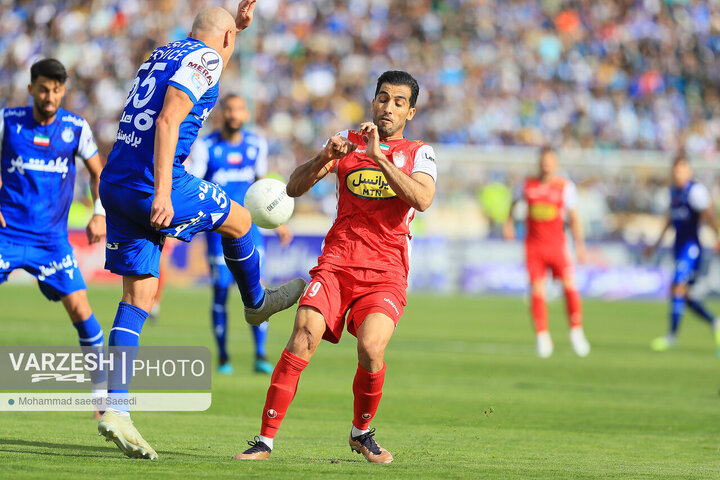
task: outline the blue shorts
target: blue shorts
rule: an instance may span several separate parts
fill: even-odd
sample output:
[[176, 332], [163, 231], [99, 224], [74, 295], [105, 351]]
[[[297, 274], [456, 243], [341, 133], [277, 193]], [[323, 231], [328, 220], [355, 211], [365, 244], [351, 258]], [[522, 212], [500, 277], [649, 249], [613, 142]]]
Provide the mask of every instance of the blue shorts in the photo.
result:
[[210, 231], [222, 225], [230, 212], [231, 201], [224, 191], [218, 186], [188, 174], [173, 180], [171, 197], [174, 213], [170, 226], [158, 231], [150, 225], [150, 215], [154, 194], [100, 181], [100, 196], [106, 212], [107, 234], [106, 257], [105, 268], [119, 275], [144, 275], [148, 274], [158, 277], [160, 257], [165, 237], [169, 236], [188, 242], [199, 232]]
[[67, 239], [52, 245], [21, 245], [0, 239], [0, 285], [8, 279], [10, 273], [16, 269], [23, 269], [37, 278], [41, 292], [51, 301], [57, 301], [69, 294], [79, 290], [87, 289], [72, 248]]
[[701, 266], [702, 248], [696, 243], [692, 242], [683, 245], [675, 251], [675, 271], [673, 281], [673, 285], [688, 284], [693, 284], [696, 280]]
[[[206, 235], [208, 260], [210, 267], [213, 285], [217, 287], [227, 288], [234, 283], [234, 279], [225, 262], [221, 241], [221, 235], [214, 232], [208, 232]], [[262, 276], [265, 253], [265, 240], [256, 225], [252, 224], [250, 232], [256, 249], [259, 253], [260, 257], [260, 271]]]

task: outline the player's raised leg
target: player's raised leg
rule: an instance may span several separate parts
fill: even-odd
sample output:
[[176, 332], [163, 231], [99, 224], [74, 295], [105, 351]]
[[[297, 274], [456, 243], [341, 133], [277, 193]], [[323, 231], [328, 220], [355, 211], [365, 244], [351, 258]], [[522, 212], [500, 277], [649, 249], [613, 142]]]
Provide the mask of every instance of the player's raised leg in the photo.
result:
[[301, 373], [307, 366], [322, 339], [326, 326], [325, 320], [322, 314], [315, 308], [301, 305], [298, 309], [292, 334], [287, 345], [274, 369], [263, 412], [260, 435], [255, 440], [248, 442], [251, 447], [233, 458], [241, 460], [257, 460], [269, 458], [271, 452], [274, 446], [273, 440], [295, 395]]
[[709, 323], [710, 325], [714, 325], [716, 318], [714, 314], [709, 310], [701, 299], [695, 298], [692, 295], [690, 291], [689, 291], [685, 298], [686, 305], [698, 316], [702, 319]]
[[384, 360], [384, 351], [395, 329], [395, 325], [392, 319], [383, 313], [371, 313], [364, 320], [358, 329], [357, 334], [358, 366], [353, 384], [354, 402], [354, 414], [349, 441], [352, 450], [363, 455], [370, 463], [389, 463], [393, 461], [393, 457], [388, 451], [377, 444], [374, 438], [375, 429], [370, 429], [370, 423], [377, 411], [382, 395], [382, 388], [384, 383], [386, 368]]
[[227, 265], [237, 283], [245, 306], [245, 317], [247, 322], [252, 325], [258, 325], [267, 320], [275, 313], [290, 307], [298, 300], [305, 287], [305, 281], [299, 278], [286, 283], [277, 288], [269, 288], [265, 290], [260, 283], [260, 255], [255, 246], [250, 229], [251, 225], [250, 213], [246, 209], [232, 200], [230, 211], [224, 223], [214, 231], [221, 233], [223, 251]]
[[[109, 347], [129, 347], [129, 353], [139, 346], [139, 336], [153, 304], [157, 289], [157, 276], [149, 275], [127, 275], [123, 277], [123, 293], [109, 337]], [[134, 426], [130, 418], [129, 407], [123, 406], [128, 398], [128, 378], [124, 383], [120, 378], [121, 368], [113, 368], [108, 378], [108, 402], [114, 405], [106, 410], [98, 425], [98, 433], [105, 437], [107, 441], [113, 441], [127, 456], [135, 458], [157, 459], [158, 455], [143, 438]], [[125, 372], [132, 372], [133, 355], [128, 355]], [[159, 262], [159, 250], [157, 257]]]

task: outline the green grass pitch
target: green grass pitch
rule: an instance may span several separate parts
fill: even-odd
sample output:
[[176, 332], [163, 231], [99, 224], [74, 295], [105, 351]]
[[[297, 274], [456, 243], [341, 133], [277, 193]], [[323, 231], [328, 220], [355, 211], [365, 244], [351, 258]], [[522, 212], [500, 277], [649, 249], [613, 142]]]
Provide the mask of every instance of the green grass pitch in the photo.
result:
[[[96, 435], [96, 425], [89, 412], [0, 412], [0, 464], [3, 478], [283, 478], [372, 478], [629, 479], [664, 478], [691, 479], [720, 478], [718, 365], [708, 327], [686, 315], [678, 349], [661, 354], [649, 351], [649, 340], [665, 331], [667, 305], [659, 302], [585, 302], [586, 331], [594, 349], [587, 359], [576, 358], [570, 350], [562, 302], [550, 304], [551, 329], [557, 349], [549, 360], [536, 359], [526, 305], [521, 299], [417, 296], [412, 294], [405, 314], [386, 354], [388, 369], [383, 398], [376, 420], [377, 440], [396, 457], [392, 465], [369, 465], [346, 445], [352, 416], [352, 381], [357, 362], [354, 339], [348, 335], [337, 345], [323, 343], [301, 379], [299, 390], [275, 442], [275, 451], [270, 461], [241, 463], [232, 459], [259, 430], [259, 419], [270, 377], [251, 374], [251, 342], [249, 329], [242, 318], [239, 294], [231, 298], [229, 339], [236, 375], [213, 377], [213, 402], [209, 411], [186, 413], [139, 412], [132, 415], [140, 431], [161, 456], [158, 462], [126, 459], [117, 448]], [[7, 345], [75, 345], [76, 335], [60, 305], [45, 301], [35, 286], [0, 286], [0, 343]], [[142, 345], [206, 345], [214, 351], [209, 319], [210, 289], [167, 290], [159, 323], [144, 326]], [[90, 302], [108, 335], [120, 293], [116, 288], [91, 288]], [[272, 319], [268, 346], [271, 359], [276, 361], [289, 335], [293, 313], [286, 312]]]

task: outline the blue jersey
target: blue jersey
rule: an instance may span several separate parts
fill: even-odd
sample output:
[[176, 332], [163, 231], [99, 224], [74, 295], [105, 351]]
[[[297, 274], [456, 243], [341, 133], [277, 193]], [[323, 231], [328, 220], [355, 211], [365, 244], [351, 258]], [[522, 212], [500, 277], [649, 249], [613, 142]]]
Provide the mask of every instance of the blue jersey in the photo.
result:
[[182, 164], [186, 158], [202, 124], [209, 115], [218, 98], [218, 83], [224, 64], [218, 52], [208, 47], [201, 41], [189, 37], [158, 48], [150, 55], [149, 59], [140, 66], [122, 113], [116, 140], [101, 177], [106, 182], [150, 193], [154, 192], [154, 160], [155, 122], [163, 106], [166, 93], [170, 85], [182, 90], [195, 104], [180, 126], [173, 167], [173, 181], [187, 174]]
[[76, 170], [75, 157], [86, 161], [98, 152], [89, 124], [83, 118], [63, 109], [59, 109], [53, 122], [48, 125], [40, 125], [34, 120], [32, 106], [0, 110], [0, 176], [2, 180], [0, 191], [0, 211], [6, 220], [7, 228], [0, 228], [0, 239], [16, 243], [39, 245], [53, 245], [61, 239], [67, 240], [67, 218], [73, 195]]
[[707, 189], [701, 184], [691, 181], [684, 188], [672, 187], [671, 192], [670, 217], [675, 231], [675, 237], [674, 250], [676, 257], [686, 244], [695, 244], [699, 245], [699, 232], [701, 213], [709, 206], [710, 198]]
[[220, 132], [213, 132], [195, 145], [192, 150], [191, 167], [191, 173], [205, 180], [216, 184], [223, 188], [230, 198], [243, 205], [246, 191], [255, 180], [266, 175], [267, 171], [267, 142], [256, 134], [243, 129], [241, 142], [236, 144], [223, 139]]

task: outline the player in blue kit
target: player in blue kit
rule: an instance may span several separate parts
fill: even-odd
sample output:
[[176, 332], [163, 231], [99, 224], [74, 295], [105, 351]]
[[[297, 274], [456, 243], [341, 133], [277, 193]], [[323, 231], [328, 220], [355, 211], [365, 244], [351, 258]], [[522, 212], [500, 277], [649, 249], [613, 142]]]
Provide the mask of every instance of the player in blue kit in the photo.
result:
[[[221, 130], [215, 131], [194, 145], [191, 152], [191, 165], [189, 169], [195, 176], [218, 185], [234, 200], [243, 205], [246, 192], [252, 183], [267, 174], [267, 158], [268, 146], [265, 140], [252, 132], [242, 128], [250, 116], [243, 98], [234, 94], [229, 94], [222, 99], [221, 103], [223, 123]], [[227, 320], [226, 308], [228, 289], [232, 281], [232, 275], [224, 260], [220, 234], [209, 231], [206, 235], [208, 250], [208, 260], [211, 270], [213, 286], [212, 326], [219, 352], [219, 361], [218, 372], [229, 375], [233, 372], [226, 346]], [[254, 368], [255, 372], [271, 374], [274, 367], [267, 361], [265, 347], [268, 323], [251, 326], [255, 343], [255, 359]], [[265, 250], [265, 241], [258, 227], [253, 224], [250, 230], [256, 250], [260, 253], [261, 267], [263, 262]], [[276, 231], [283, 245], [287, 245], [293, 238], [287, 226], [279, 226]]]
[[[80, 346], [102, 348], [104, 344], [103, 332], [88, 302], [85, 283], [68, 239], [67, 223], [69, 210], [73, 197], [77, 158], [83, 161], [90, 175], [91, 193], [95, 203], [95, 210], [86, 230], [88, 241], [94, 243], [101, 241], [105, 234], [105, 213], [99, 200], [98, 187], [102, 165], [91, 129], [84, 119], [60, 107], [66, 88], [67, 73], [63, 65], [55, 59], [43, 59], [31, 66], [31, 81], [28, 90], [33, 99], [33, 106], [0, 109], [0, 284], [6, 281], [13, 270], [22, 268], [36, 277], [41, 291], [49, 300], [62, 302], [78, 334]], [[98, 372], [91, 375], [94, 397], [105, 396], [105, 374]]]
[[664, 351], [676, 345], [678, 328], [686, 305], [699, 316], [710, 324], [713, 330], [717, 347], [720, 349], [720, 339], [719, 320], [704, 305], [700, 300], [693, 297], [690, 289], [695, 282], [702, 263], [702, 249], [699, 238], [700, 221], [704, 221], [717, 233], [717, 224], [712, 209], [709, 192], [705, 186], [693, 180], [691, 166], [682, 151], [674, 159], [672, 169], [672, 179], [670, 211], [664, 228], [656, 243], [646, 249], [646, 255], [650, 256], [657, 248], [671, 225], [675, 231], [675, 239], [673, 249], [675, 261], [675, 270], [671, 290], [670, 326], [667, 334], [652, 341], [651, 346], [653, 350]]
[[[227, 264], [237, 283], [245, 306], [245, 318], [248, 323], [258, 325], [275, 313], [289, 307], [297, 301], [305, 286], [304, 280], [296, 279], [275, 289], [264, 290], [260, 284], [259, 254], [255, 249], [250, 232], [251, 221], [249, 212], [229, 198], [221, 188], [187, 173], [183, 165], [200, 128], [217, 101], [219, 78], [233, 52], [236, 34], [251, 24], [256, 0], [240, 0], [235, 20], [225, 9], [217, 7], [205, 9], [195, 17], [189, 37], [157, 48], [140, 67], [122, 112], [116, 141], [101, 177], [100, 194], [107, 213], [106, 269], [123, 276], [123, 293], [109, 337], [109, 346], [138, 347], [141, 330], [151, 308], [157, 288], [161, 249], [166, 235], [188, 242], [198, 232], [215, 231], [221, 234], [223, 251]], [[108, 381], [108, 401], [118, 408], [108, 408], [98, 424], [98, 431], [130, 457], [156, 459], [157, 454], [136, 430], [125, 407], [120, 406], [128, 399], [127, 382], [121, 384], [111, 371]]]

